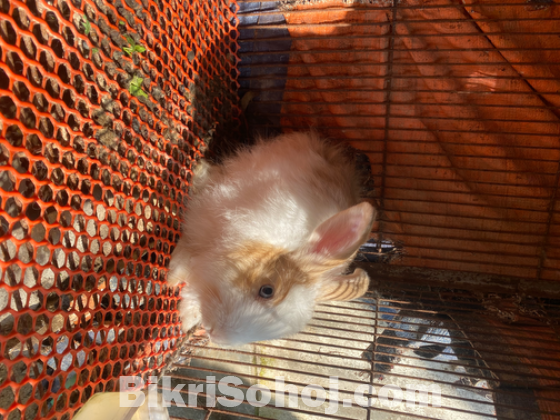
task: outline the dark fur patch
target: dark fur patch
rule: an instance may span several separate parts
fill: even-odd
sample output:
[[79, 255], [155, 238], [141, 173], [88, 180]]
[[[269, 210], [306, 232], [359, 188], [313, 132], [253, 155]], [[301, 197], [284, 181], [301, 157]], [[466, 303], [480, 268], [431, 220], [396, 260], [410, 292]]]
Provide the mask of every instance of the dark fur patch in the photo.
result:
[[234, 285], [257, 299], [262, 299], [259, 295], [260, 288], [265, 285], [271, 285], [274, 289], [274, 294], [272, 298], [266, 300], [275, 306], [283, 301], [293, 286], [297, 284], [309, 284], [313, 279], [302, 270], [296, 261], [285, 250], [261, 243], [248, 243], [228, 256], [229, 261], [235, 268], [238, 274], [235, 278]]

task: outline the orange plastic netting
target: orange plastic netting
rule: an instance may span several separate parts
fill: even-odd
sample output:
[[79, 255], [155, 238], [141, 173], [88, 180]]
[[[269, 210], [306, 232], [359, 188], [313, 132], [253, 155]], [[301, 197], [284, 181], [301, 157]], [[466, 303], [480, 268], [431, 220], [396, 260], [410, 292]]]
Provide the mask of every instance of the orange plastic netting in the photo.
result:
[[226, 1], [102, 0], [0, 0], [0, 190], [0, 419], [69, 418], [94, 392], [118, 390], [118, 376], [155, 374], [166, 362], [181, 336], [177, 312], [178, 290], [167, 287], [165, 281], [170, 255], [180, 232], [180, 212], [191, 174], [190, 164], [208, 140], [226, 129], [226, 119], [238, 118], [235, 3]]

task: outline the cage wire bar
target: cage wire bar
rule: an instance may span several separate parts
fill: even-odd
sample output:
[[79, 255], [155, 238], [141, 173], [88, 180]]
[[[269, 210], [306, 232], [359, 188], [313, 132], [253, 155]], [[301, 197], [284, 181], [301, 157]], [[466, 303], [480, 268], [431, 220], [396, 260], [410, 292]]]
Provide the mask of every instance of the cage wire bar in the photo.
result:
[[298, 130], [314, 127], [334, 139], [346, 141], [369, 155], [380, 209], [379, 235], [406, 245], [406, 254], [396, 265], [484, 273], [498, 276], [521, 277], [545, 283], [558, 279], [558, 200], [558, 57], [558, 2], [549, 1], [359, 1], [293, 0], [280, 2], [240, 1], [241, 93], [250, 92], [257, 94], [249, 108], [256, 126], [268, 129]]
[[[0, 0], [0, 418], [9, 420], [42, 418], [69, 420], [94, 392], [117, 391], [119, 375], [158, 375], [171, 365], [172, 384], [202, 383], [205, 377], [235, 375], [243, 379], [243, 393], [253, 384], [269, 385], [276, 400], [274, 378], [281, 376], [301, 394], [308, 383], [327, 387], [330, 375], [340, 379], [335, 413], [307, 406], [298, 398], [296, 407], [216, 406], [207, 411], [205, 392], [198, 395], [198, 408], [170, 407], [171, 417], [185, 419], [530, 419], [560, 419], [560, 340], [558, 184], [560, 173], [560, 69], [559, 4], [551, 0], [480, 1], [298, 0], [271, 1], [179, 0]], [[165, 286], [166, 268], [180, 229], [180, 210], [190, 182], [192, 163], [212, 144], [245, 127], [264, 134], [314, 127], [332, 139], [343, 141], [368, 154], [380, 215], [370, 239], [380, 253], [364, 248], [360, 264], [375, 278], [370, 293], [358, 302], [321, 304], [309, 328], [293, 338], [222, 350], [199, 337], [183, 337], [177, 316], [178, 290]], [[406, 388], [408, 383], [441, 387], [441, 407], [384, 406], [377, 401], [370, 409], [348, 402], [358, 385], [371, 385], [375, 393], [388, 383]]]
[[[252, 407], [245, 397], [241, 406], [232, 409], [217, 404], [215, 408], [204, 409], [204, 405], [186, 410], [182, 408], [170, 409], [175, 418], [255, 418], [396, 419], [551, 419], [560, 417], [559, 393], [558, 324], [560, 317], [560, 307], [546, 299], [521, 299], [469, 291], [399, 282], [391, 284], [381, 281], [374, 283], [374, 291], [358, 302], [325, 304], [320, 307], [309, 328], [304, 332], [288, 339], [250, 345], [240, 349], [221, 349], [195, 340], [192, 345], [183, 347], [184, 357], [170, 374], [173, 378], [172, 386], [181, 383], [203, 384], [206, 375], [215, 375], [218, 382], [224, 376], [234, 375], [244, 380], [238, 388], [245, 391], [253, 384], [266, 385], [271, 389], [274, 403], [264, 407]], [[362, 384], [373, 384], [375, 395], [385, 384], [400, 386], [404, 390], [406, 384], [425, 385], [437, 384], [441, 390], [441, 407], [407, 407], [403, 404], [392, 407], [383, 406], [378, 400], [370, 409], [359, 406], [354, 399], [354, 389]], [[276, 392], [274, 382], [278, 376], [284, 377], [285, 383], [296, 386], [299, 393], [310, 383], [328, 388], [329, 375], [339, 378], [339, 394], [333, 398], [338, 409], [328, 414], [324, 408], [313, 409], [300, 402], [294, 407], [275, 407]], [[506, 315], [517, 317], [514, 324], [503, 323], [496, 313], [499, 309]], [[510, 303], [509, 307], [498, 307], [505, 302]], [[189, 391], [184, 389], [186, 402]]]
[[[557, 194], [559, 169], [558, 36], [559, 5], [551, 1], [357, 1], [290, 0], [275, 2], [239, 1], [240, 97], [247, 98], [245, 114], [250, 126], [265, 135], [313, 127], [328, 137], [349, 143], [369, 156], [380, 215], [368, 248], [364, 247], [359, 264], [376, 279], [370, 294], [359, 302], [321, 305], [308, 329], [294, 338], [224, 350], [197, 338], [185, 345], [182, 360], [174, 364], [173, 384], [203, 384], [207, 375], [241, 377], [244, 398], [236, 409], [220, 405], [204, 409], [206, 394], [198, 395], [199, 407], [171, 409], [173, 418], [212, 419], [560, 419], [560, 345], [557, 255]], [[372, 407], [361, 407], [352, 399], [357, 385], [372, 385], [374, 398], [384, 385], [438, 385], [441, 390], [441, 407], [408, 407], [404, 402], [389, 408], [376, 400]], [[327, 387], [329, 375], [340, 378], [334, 413], [302, 404], [301, 395], [309, 383]], [[272, 401], [284, 400], [284, 406], [254, 407], [247, 402], [247, 390], [257, 383], [272, 389]], [[300, 398], [294, 407], [276, 390], [274, 381], [279, 375], [297, 388]], [[184, 388], [185, 399], [194, 393]]]

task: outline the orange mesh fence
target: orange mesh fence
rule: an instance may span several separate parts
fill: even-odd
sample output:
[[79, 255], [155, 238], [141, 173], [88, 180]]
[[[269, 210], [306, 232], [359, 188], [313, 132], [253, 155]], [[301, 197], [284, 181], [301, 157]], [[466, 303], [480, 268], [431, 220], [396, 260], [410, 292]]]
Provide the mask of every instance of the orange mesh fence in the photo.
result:
[[168, 288], [165, 282], [170, 255], [180, 233], [180, 213], [191, 175], [190, 166], [210, 140], [230, 129], [238, 119], [235, 3], [227, 1], [183, 0], [71, 0], [0, 0], [0, 354], [0, 418], [13, 420], [43, 418], [68, 419], [95, 392], [117, 390], [120, 375], [151, 375], [162, 368], [181, 338], [177, 307], [179, 289]]

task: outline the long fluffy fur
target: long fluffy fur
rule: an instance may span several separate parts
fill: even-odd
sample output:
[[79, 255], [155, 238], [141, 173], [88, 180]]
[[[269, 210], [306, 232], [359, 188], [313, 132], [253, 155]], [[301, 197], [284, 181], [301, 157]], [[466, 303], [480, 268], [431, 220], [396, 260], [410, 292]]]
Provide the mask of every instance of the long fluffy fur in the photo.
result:
[[[360, 197], [360, 180], [354, 163], [343, 147], [326, 142], [314, 133], [291, 133], [266, 141], [260, 141], [256, 146], [242, 150], [218, 166], [210, 166], [204, 161], [195, 173], [195, 180], [185, 216], [183, 235], [174, 252], [170, 268], [170, 282], [185, 282], [181, 312], [184, 328], [188, 330], [202, 320], [206, 327], [213, 330], [213, 340], [230, 344], [276, 338], [297, 332], [304, 327], [312, 315], [314, 302], [320, 293], [321, 282], [342, 274], [350, 261], [318, 261], [306, 257], [306, 250], [313, 231], [323, 222], [344, 210], [357, 204]], [[301, 276], [290, 287], [282, 301], [274, 305], [256, 299], [255, 294], [260, 284], [259, 269], [266, 280], [272, 276], [276, 282], [284, 282], [280, 273], [276, 276], [266, 272], [265, 267], [276, 264], [275, 252], [302, 264], [313, 275]], [[248, 264], [257, 274], [241, 288], [238, 281], [249, 277], [244, 270]], [[269, 247], [274, 251], [268, 256], [262, 256], [262, 249]], [[230, 255], [242, 255], [233, 261]]]

